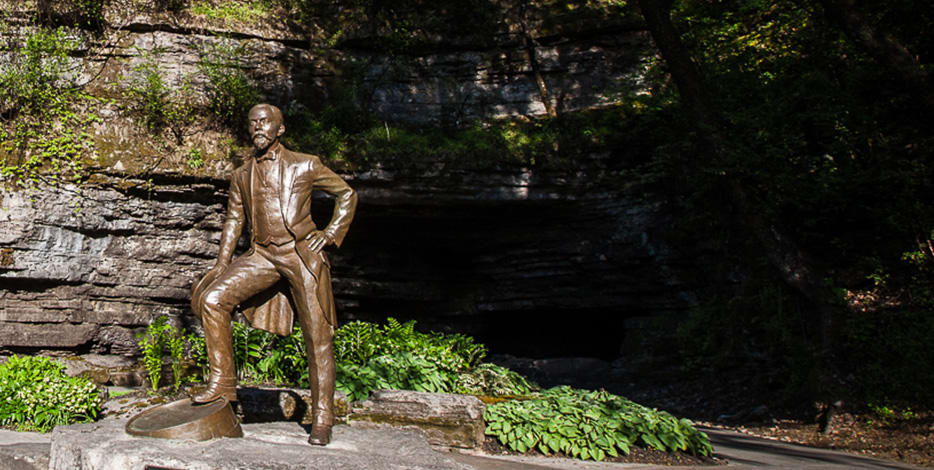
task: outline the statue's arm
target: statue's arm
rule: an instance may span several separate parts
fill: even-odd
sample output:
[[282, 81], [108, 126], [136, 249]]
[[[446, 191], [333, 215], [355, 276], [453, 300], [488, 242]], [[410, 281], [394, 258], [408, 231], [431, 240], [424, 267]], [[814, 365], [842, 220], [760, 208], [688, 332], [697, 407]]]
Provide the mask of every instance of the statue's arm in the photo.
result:
[[242, 192], [239, 183], [240, 179], [236, 175], [232, 177], [229, 193], [228, 206], [226, 219], [222, 230], [217, 261], [215, 266], [226, 267], [231, 260], [237, 243], [241, 236], [245, 219], [243, 208]]
[[316, 251], [325, 245], [331, 243], [340, 246], [348, 230], [356, 209], [357, 201], [357, 194], [341, 177], [326, 167], [319, 161], [314, 161], [315, 171], [314, 188], [335, 196], [335, 203], [331, 221], [322, 232], [326, 240], [312, 240], [312, 248]]

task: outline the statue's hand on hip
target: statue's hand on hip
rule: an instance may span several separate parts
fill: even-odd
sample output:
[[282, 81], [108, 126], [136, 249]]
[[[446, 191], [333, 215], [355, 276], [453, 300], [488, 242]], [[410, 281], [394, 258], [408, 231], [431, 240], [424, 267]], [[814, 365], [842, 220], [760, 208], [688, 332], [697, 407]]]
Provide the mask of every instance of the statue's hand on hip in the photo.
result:
[[306, 239], [309, 244], [310, 249], [315, 252], [319, 252], [326, 246], [334, 244], [334, 242], [325, 232], [316, 230], [309, 234]]

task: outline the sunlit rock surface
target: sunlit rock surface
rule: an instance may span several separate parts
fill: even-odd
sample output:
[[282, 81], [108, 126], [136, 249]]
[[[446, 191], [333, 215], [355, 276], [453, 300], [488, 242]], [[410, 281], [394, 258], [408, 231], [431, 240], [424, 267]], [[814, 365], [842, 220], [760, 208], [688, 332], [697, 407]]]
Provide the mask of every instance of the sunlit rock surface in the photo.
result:
[[[632, 319], [681, 312], [694, 304], [691, 247], [672, 247], [664, 240], [674, 216], [661, 196], [649, 196], [619, 175], [629, 156], [621, 148], [614, 155], [598, 155], [560, 171], [490, 165], [476, 169], [377, 167], [344, 176], [360, 194], [358, 213], [343, 247], [332, 252], [334, 285], [340, 320], [418, 319], [420, 328], [469, 333], [499, 352], [533, 356], [584, 355], [616, 357]], [[101, 152], [99, 163], [106, 174], [87, 187], [0, 193], [0, 352], [45, 350], [130, 355], [138, 354], [135, 335], [157, 315], [169, 315], [175, 325], [198, 327], [188, 306], [191, 284], [213, 264], [226, 203], [227, 179], [237, 161], [212, 159], [195, 177], [155, 166], [148, 181], [127, 182], [164, 156], [141, 136], [144, 131], [118, 104], [103, 100], [96, 111], [103, 119], [91, 129]], [[88, 92], [111, 97], [127, 84], [124, 76], [146, 60], [156, 61], [171, 88], [196, 75], [200, 51], [223, 44], [237, 46], [244, 69], [259, 83], [266, 98], [278, 103], [319, 102], [327, 97], [338, 70], [349, 65], [372, 92], [368, 105], [377, 115], [393, 121], [454, 125], [479, 117], [540, 116], [545, 112], [521, 38], [509, 30], [482, 40], [458, 40], [447, 51], [389, 55], [365, 46], [380, 40], [360, 33], [326, 51], [310, 46], [309, 32], [290, 24], [261, 21], [249, 27], [218, 26], [188, 15], [108, 12], [109, 42], [88, 41], [72, 60], [83, 61], [83, 49], [100, 54], [84, 66]], [[603, 106], [621, 93], [640, 92], [648, 51], [645, 31], [624, 22], [591, 29], [566, 27], [542, 31], [535, 53], [557, 109], [561, 112]], [[29, 30], [29, 10], [10, 3], [3, 38]], [[211, 152], [223, 136], [209, 129], [193, 138]], [[321, 197], [313, 210], [322, 225], [331, 211], [328, 199]]]

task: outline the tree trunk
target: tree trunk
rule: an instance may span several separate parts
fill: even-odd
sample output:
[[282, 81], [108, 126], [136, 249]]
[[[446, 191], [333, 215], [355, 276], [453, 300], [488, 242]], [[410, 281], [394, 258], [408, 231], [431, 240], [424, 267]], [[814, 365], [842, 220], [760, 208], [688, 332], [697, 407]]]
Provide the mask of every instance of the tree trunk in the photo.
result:
[[856, 0], [818, 0], [829, 22], [837, 26], [853, 41], [861, 45], [877, 63], [891, 70], [895, 78], [912, 93], [922, 101], [928, 109], [934, 110], [934, 91], [931, 86], [930, 77], [924, 70], [919, 62], [896, 38], [873, 27], [860, 12], [856, 5]]
[[519, 22], [523, 38], [524, 48], [528, 58], [533, 77], [536, 83], [539, 93], [541, 99], [547, 114], [551, 117], [556, 117], [557, 113], [541, 71], [541, 67], [536, 53], [537, 44], [528, 28], [527, 19], [527, 1], [523, 1], [520, 5]]
[[[786, 284], [799, 293], [813, 305], [816, 323], [820, 336], [820, 356], [829, 361], [833, 350], [833, 315], [835, 302], [831, 290], [823, 285], [823, 277], [814, 267], [808, 256], [775, 221], [766, 220], [747, 188], [741, 181], [727, 174], [724, 182], [733, 205], [741, 216], [741, 222], [756, 239], [770, 263], [778, 272]], [[671, 0], [636, 0], [644, 19], [678, 89], [682, 104], [693, 119], [699, 131], [698, 136], [704, 152], [715, 154], [725, 152], [730, 144], [718, 113], [710, 106], [711, 100], [706, 89], [702, 75], [691, 55], [683, 44], [670, 18]], [[704, 162], [687, 162], [698, 168]], [[825, 384], [818, 384], [819, 388], [826, 390]]]

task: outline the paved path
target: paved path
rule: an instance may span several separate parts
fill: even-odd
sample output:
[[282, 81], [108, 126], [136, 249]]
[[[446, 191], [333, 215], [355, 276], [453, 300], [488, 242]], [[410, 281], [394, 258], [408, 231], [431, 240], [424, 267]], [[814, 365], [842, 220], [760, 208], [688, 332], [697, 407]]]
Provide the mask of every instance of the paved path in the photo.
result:
[[630, 469], [653, 470], [713, 469], [747, 470], [767, 468], [779, 469], [822, 470], [864, 469], [885, 470], [911, 470], [925, 468], [890, 461], [866, 457], [835, 451], [808, 447], [755, 437], [735, 432], [712, 429], [702, 429], [710, 436], [716, 456], [727, 460], [729, 464], [724, 467], [696, 466], [661, 466], [638, 464], [603, 463], [541, 457], [488, 456], [468, 455], [454, 456], [455, 460], [471, 465], [480, 470], [613, 470]]
[[[726, 467], [668, 467], [640, 464], [624, 464], [538, 457], [500, 456], [488, 456], [476, 454], [444, 453], [449, 457], [461, 464], [480, 470], [616, 470], [629, 469], [652, 470], [681, 470], [692, 468], [711, 470], [720, 468], [732, 470], [756, 470], [764, 468], [814, 470], [870, 469], [881, 470], [907, 470], [924, 468], [879, 459], [869, 458], [841, 452], [807, 447], [771, 440], [767, 440], [729, 431], [704, 429], [709, 434], [717, 456], [730, 461]], [[25, 433], [0, 430], [0, 470], [12, 470], [41, 468], [48, 462], [49, 434]]]

